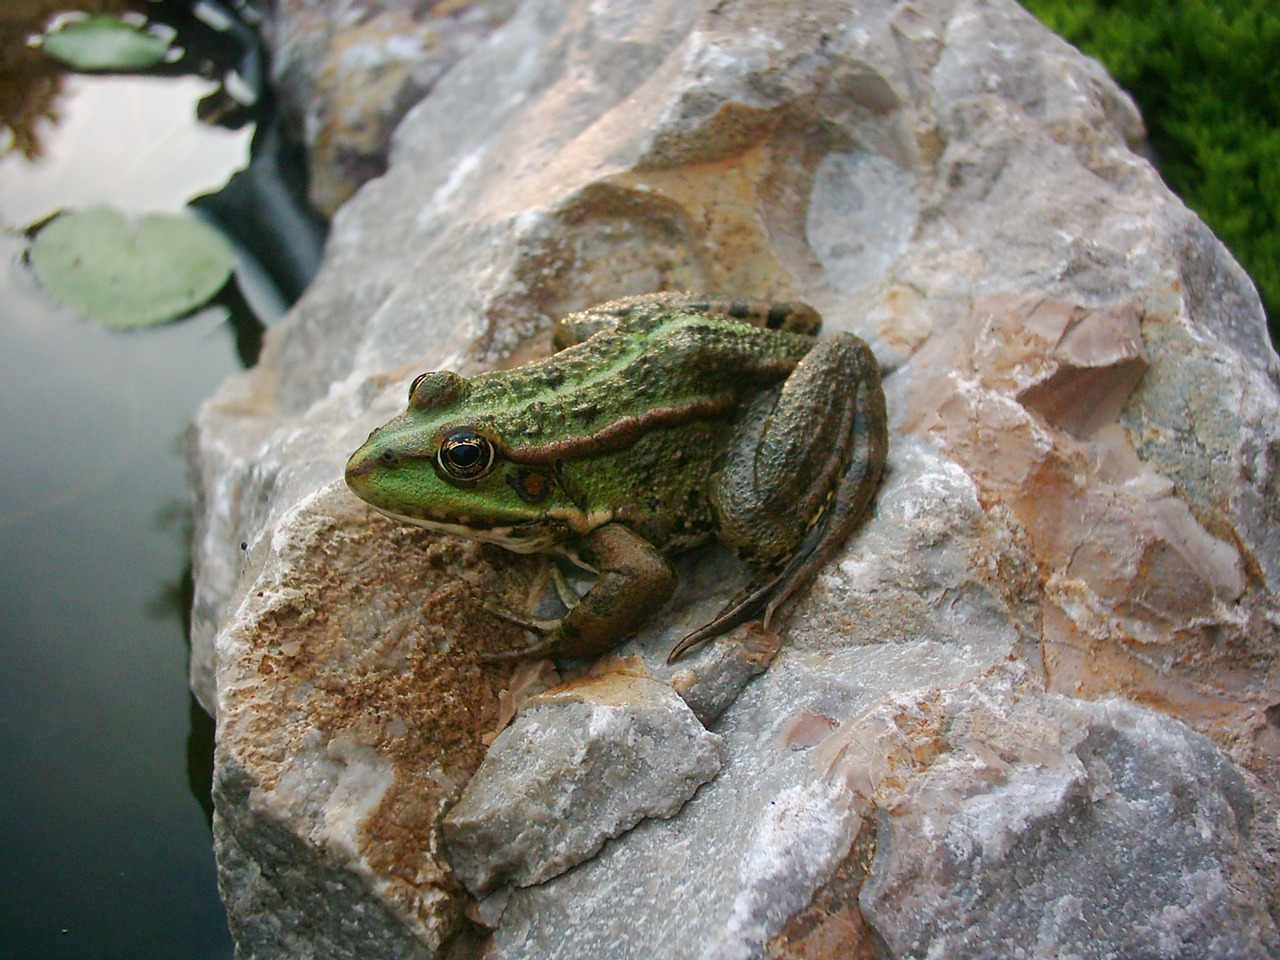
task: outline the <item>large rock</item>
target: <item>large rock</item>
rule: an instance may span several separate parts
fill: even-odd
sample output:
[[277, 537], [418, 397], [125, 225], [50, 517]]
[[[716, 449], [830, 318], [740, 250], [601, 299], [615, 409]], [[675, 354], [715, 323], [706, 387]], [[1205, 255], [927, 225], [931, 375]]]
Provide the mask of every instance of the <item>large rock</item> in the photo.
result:
[[275, 0], [264, 7], [263, 34], [272, 51], [272, 82], [279, 92], [283, 119], [292, 136], [306, 147], [309, 158], [309, 201], [329, 217], [362, 184], [384, 172], [392, 132], [408, 110], [462, 57], [509, 17], [518, 0], [338, 0], [321, 4], [306, 0]]
[[[338, 212], [321, 275], [268, 341], [259, 367], [228, 382], [201, 412], [195, 435], [198, 514], [192, 686], [218, 717], [215, 840], [233, 930], [243, 957], [383, 957], [1268, 956], [1280, 951], [1276, 800], [1280, 782], [1280, 370], [1250, 281], [1136, 152], [1142, 127], [1130, 101], [1092, 64], [1044, 30], [1012, 1], [831, 3], [525, 0], [506, 23], [464, 52], [399, 127], [388, 169]], [[554, 318], [605, 299], [662, 288], [810, 300], [833, 329], [861, 334], [884, 362], [892, 431], [889, 470], [870, 519], [772, 632], [744, 628], [668, 668], [665, 651], [736, 589], [742, 570], [719, 548], [686, 558], [676, 599], [635, 638], [565, 687], [533, 697], [509, 733], [494, 738], [527, 684], [477, 656], [522, 642], [482, 601], [519, 608], [546, 583], [541, 563], [378, 519], [342, 487], [341, 465], [370, 429], [400, 409], [412, 374], [444, 366], [468, 373], [543, 355]]]
[[[921, 687], [880, 701], [852, 716], [811, 749], [758, 735], [778, 692], [773, 672], [742, 696], [722, 730], [730, 760], [721, 776], [672, 821], [648, 821], [588, 864], [548, 884], [513, 891], [483, 957], [727, 958], [732, 957], [1271, 957], [1280, 946], [1267, 886], [1275, 877], [1263, 851], [1277, 839], [1274, 806], [1259, 808], [1244, 778], [1209, 741], [1172, 718], [1115, 701], [1096, 704], [1041, 692], [1017, 671], [998, 668], [949, 688]], [[643, 937], [634, 937], [635, 917], [644, 917]]]
[[[1267, 905], [1266, 885], [1275, 879], [1265, 863], [1250, 862], [1251, 836], [1273, 811], [1258, 809], [1242, 776], [1206, 739], [1167, 717], [1113, 700], [1089, 703], [990, 683], [891, 699], [816, 749], [827, 772], [839, 772], [853, 796], [870, 784], [881, 815], [875, 866], [859, 898], [869, 924], [886, 938], [889, 955], [946, 958], [1029, 956], [1274, 957], [1280, 938]], [[902, 787], [875, 784], [866, 762], [868, 742], [880, 746], [875, 758], [900, 756], [915, 773]], [[1275, 837], [1274, 819], [1260, 830]]]
[[697, 789], [720, 771], [719, 737], [708, 732], [669, 685], [652, 679], [613, 673], [572, 685], [524, 706], [513, 724], [501, 733], [443, 824], [450, 866], [471, 892], [480, 895], [504, 883], [526, 886], [549, 880], [595, 854], [607, 840], [626, 832], [646, 817], [670, 817], [677, 813]]

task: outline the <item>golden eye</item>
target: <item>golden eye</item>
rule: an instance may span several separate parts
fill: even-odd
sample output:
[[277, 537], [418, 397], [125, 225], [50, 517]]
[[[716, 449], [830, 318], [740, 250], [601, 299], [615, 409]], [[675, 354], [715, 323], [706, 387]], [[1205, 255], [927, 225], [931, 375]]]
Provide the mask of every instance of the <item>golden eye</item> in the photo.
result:
[[489, 472], [494, 462], [494, 447], [488, 439], [470, 430], [457, 430], [445, 437], [441, 445], [437, 458], [441, 470], [451, 479], [462, 482], [475, 482]]

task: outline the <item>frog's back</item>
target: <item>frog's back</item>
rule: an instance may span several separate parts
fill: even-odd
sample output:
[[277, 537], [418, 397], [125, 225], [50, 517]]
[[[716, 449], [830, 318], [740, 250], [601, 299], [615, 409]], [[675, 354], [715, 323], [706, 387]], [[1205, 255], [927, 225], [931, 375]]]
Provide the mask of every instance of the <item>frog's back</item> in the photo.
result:
[[685, 310], [655, 309], [630, 312], [588, 339], [516, 371], [480, 375], [472, 381], [471, 403], [491, 410], [488, 421], [508, 446], [507, 456], [519, 462], [544, 463], [626, 449], [650, 431], [671, 429], [690, 422], [731, 417], [744, 397], [785, 379], [815, 342], [808, 335], [747, 325], [730, 316]]

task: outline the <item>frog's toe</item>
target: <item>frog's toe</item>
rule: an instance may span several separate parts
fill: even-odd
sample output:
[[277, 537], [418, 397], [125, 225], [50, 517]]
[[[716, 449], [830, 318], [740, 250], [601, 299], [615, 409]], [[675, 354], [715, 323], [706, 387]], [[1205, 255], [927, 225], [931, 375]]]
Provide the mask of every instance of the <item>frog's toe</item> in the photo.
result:
[[487, 601], [481, 601], [480, 606], [489, 614], [504, 621], [523, 628], [541, 636], [547, 636], [558, 631], [562, 621], [558, 618], [534, 618], [515, 613], [509, 609]]
[[[505, 651], [479, 654], [478, 658], [481, 662], [490, 663], [509, 662], [519, 660], [549, 658], [573, 658], [591, 656], [602, 652], [595, 646], [585, 645], [579, 640], [565, 635], [558, 621], [543, 621], [554, 625], [550, 632], [528, 645]], [[538, 632], [536, 628], [530, 627], [534, 632]]]
[[554, 655], [554, 651], [544, 649], [545, 643], [541, 641], [530, 646], [504, 651], [478, 654], [477, 660], [482, 663], [490, 664], [497, 663], [508, 663], [522, 660], [535, 659], [551, 659]]

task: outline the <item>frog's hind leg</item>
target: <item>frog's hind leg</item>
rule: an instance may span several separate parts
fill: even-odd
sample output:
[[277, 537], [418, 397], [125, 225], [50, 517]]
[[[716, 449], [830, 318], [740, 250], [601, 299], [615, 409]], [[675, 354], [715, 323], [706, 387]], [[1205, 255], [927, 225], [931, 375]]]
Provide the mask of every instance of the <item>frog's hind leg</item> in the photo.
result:
[[760, 395], [743, 412], [725, 463], [715, 478], [711, 495], [720, 539], [762, 573], [711, 622], [677, 644], [669, 659], [762, 613], [766, 627], [774, 612], [816, 573], [848, 536], [866, 512], [880, 477], [887, 450], [886, 416], [878, 366], [867, 345], [853, 335], [843, 334], [818, 342], [780, 389]]

